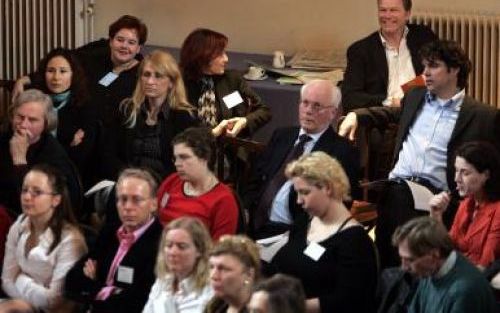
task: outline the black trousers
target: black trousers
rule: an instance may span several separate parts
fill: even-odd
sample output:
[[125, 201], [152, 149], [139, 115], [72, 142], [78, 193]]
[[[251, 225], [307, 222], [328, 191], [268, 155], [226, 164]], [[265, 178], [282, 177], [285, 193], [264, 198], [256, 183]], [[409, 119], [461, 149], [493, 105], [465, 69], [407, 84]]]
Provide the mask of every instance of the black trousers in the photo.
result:
[[[379, 253], [381, 268], [399, 266], [400, 262], [399, 255], [396, 247], [392, 246], [392, 235], [398, 226], [403, 224], [413, 218], [420, 216], [428, 215], [428, 212], [417, 210], [414, 209], [414, 202], [409, 187], [404, 181], [395, 179], [388, 182], [385, 189], [382, 193], [377, 205], [377, 223], [375, 231], [376, 238], [375, 242]], [[424, 181], [417, 182], [427, 187], [435, 194], [441, 191]]]

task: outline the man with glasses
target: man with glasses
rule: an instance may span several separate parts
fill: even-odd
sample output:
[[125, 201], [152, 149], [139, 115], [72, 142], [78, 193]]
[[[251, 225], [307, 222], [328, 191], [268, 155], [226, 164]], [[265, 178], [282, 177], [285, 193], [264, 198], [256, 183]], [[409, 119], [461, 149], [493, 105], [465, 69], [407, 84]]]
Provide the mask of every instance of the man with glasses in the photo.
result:
[[151, 287], [155, 280], [154, 269], [158, 247], [158, 241], [161, 235], [162, 227], [154, 213], [157, 208], [156, 194], [157, 183], [151, 174], [145, 170], [129, 168], [120, 173], [116, 186], [116, 203], [120, 224], [107, 223], [100, 232], [95, 247], [91, 248], [90, 253], [79, 261], [69, 272], [66, 279], [66, 293], [74, 300], [92, 304], [91, 312], [141, 312], [146, 302]]
[[22, 182], [25, 174], [36, 164], [45, 163], [57, 168], [63, 173], [67, 181], [69, 191], [74, 209], [78, 209], [81, 197], [81, 191], [77, 173], [74, 166], [63, 148], [51, 133], [57, 128], [57, 113], [53, 109], [52, 101], [49, 96], [40, 91], [32, 89], [20, 93], [15, 99], [9, 111], [9, 127], [4, 131], [0, 132], [0, 205], [5, 207], [14, 218], [21, 212], [19, 200]]
[[408, 312], [413, 313], [436, 312], [448, 313], [455, 312], [478, 312], [491, 313], [496, 312], [493, 294], [487, 281], [481, 272], [462, 255], [454, 249], [454, 245], [443, 224], [428, 217], [421, 217], [411, 220], [397, 229], [392, 238], [393, 244], [398, 248], [402, 269], [419, 278], [418, 287], [409, 306]]
[[348, 141], [338, 136], [331, 125], [337, 122], [339, 115], [341, 96], [340, 90], [332, 82], [325, 80], [314, 80], [302, 86], [299, 107], [299, 127], [288, 127], [275, 130], [268, 144], [266, 149], [257, 161], [253, 177], [250, 181], [249, 191], [245, 193], [245, 202], [250, 211], [250, 222], [254, 237], [262, 238], [285, 232], [293, 224], [307, 219], [307, 215], [296, 202], [297, 195], [293, 189], [291, 181], [287, 181], [284, 175], [284, 170], [287, 164], [301, 155], [313, 151], [323, 151], [334, 157], [340, 162], [350, 179], [351, 189], [354, 196], [359, 194], [358, 182], [359, 164], [359, 153]]

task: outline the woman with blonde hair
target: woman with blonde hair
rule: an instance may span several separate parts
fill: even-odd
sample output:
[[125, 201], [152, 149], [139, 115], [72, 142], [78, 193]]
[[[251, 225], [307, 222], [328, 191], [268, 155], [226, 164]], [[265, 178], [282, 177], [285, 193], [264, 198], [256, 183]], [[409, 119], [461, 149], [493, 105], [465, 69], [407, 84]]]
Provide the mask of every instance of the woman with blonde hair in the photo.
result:
[[251, 297], [254, 284], [258, 279], [260, 275], [260, 261], [259, 250], [255, 242], [243, 235], [224, 235], [219, 241], [210, 253], [209, 264], [211, 285], [214, 291], [214, 298], [207, 305], [204, 312], [207, 313], [237, 312], [242, 313], [247, 311], [246, 307]]
[[176, 313], [201, 312], [213, 294], [208, 281], [208, 254], [211, 247], [211, 238], [203, 223], [196, 218], [188, 217], [182, 217], [171, 222], [164, 228], [157, 259], [156, 270], [157, 279], [151, 290], [147, 304], [144, 308], [143, 313], [161, 313], [165, 312]]
[[132, 97], [126, 99], [120, 104], [121, 122], [104, 132], [104, 141], [102, 145], [104, 155], [103, 160], [103, 171], [106, 178], [115, 179], [119, 171], [127, 166], [144, 167], [149, 169], [161, 179], [173, 172], [172, 153], [170, 142], [175, 135], [188, 127], [197, 125], [193, 107], [187, 102], [184, 84], [177, 63], [171, 55], [164, 51], [156, 50], [144, 58], [139, 68], [139, 77]]
[[294, 276], [302, 282], [306, 296], [306, 312], [372, 312], [374, 307], [374, 299], [377, 277], [377, 264], [374, 246], [364, 229], [352, 216], [342, 201], [348, 198], [350, 188], [348, 179], [339, 162], [323, 152], [317, 151], [303, 156], [286, 167], [286, 174], [292, 181], [298, 196], [297, 201], [312, 218], [291, 231], [287, 244], [274, 256], [269, 267], [269, 272], [277, 272]]

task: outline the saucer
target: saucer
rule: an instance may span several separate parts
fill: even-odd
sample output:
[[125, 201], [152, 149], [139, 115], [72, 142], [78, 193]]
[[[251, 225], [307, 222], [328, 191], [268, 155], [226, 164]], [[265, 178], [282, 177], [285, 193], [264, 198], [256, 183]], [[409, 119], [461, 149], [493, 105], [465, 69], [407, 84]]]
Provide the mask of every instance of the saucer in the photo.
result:
[[243, 77], [247, 80], [257, 81], [264, 80], [268, 78], [268, 75], [264, 74], [263, 76], [256, 78], [252, 78], [247, 75], [249, 74], [244, 74]]

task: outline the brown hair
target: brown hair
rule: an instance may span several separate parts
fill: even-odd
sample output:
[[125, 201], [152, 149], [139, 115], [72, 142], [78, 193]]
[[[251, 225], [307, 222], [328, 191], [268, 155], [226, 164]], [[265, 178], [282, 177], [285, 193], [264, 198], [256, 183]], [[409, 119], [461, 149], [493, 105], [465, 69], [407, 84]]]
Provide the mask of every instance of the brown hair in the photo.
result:
[[210, 256], [230, 255], [236, 258], [248, 269], [254, 269], [254, 280], [258, 280], [260, 273], [260, 258], [259, 249], [255, 242], [246, 236], [244, 235], [225, 235], [220, 238], [218, 242], [212, 250], [209, 255]]
[[128, 15], [123, 15], [109, 26], [108, 34], [110, 39], [114, 38], [115, 35], [122, 29], [135, 29], [137, 33], [139, 44], [142, 45], [147, 41], [148, 31], [147, 26], [138, 18], [134, 16]]

